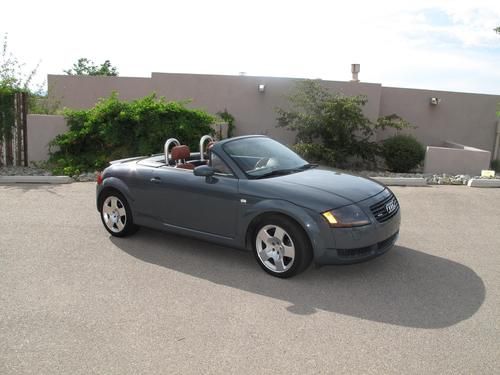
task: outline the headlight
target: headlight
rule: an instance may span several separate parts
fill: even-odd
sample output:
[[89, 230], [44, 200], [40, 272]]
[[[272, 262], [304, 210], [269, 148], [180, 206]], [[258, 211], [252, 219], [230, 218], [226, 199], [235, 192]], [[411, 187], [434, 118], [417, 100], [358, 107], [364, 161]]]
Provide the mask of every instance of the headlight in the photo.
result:
[[370, 221], [366, 214], [358, 207], [355, 205], [350, 205], [338, 209], [327, 211], [322, 213], [322, 215], [328, 222], [331, 227], [341, 228], [345, 228], [361, 226], [370, 224]]

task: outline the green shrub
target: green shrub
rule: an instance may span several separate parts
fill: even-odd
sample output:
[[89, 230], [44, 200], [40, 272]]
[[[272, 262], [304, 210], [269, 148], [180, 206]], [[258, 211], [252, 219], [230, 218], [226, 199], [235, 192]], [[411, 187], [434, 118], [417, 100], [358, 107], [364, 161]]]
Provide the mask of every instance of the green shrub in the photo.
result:
[[491, 169], [494, 170], [496, 171], [494, 172], [500, 173], [500, 159], [495, 159], [497, 160], [492, 160], [491, 163]]
[[294, 151], [306, 160], [310, 162], [323, 162], [328, 165], [333, 166], [335, 163], [335, 156], [334, 151], [320, 144], [308, 143], [298, 143], [292, 146], [292, 148]]
[[405, 135], [397, 135], [385, 140], [382, 145], [382, 154], [389, 169], [395, 172], [408, 172], [416, 168], [423, 160], [425, 156], [425, 147], [417, 141], [413, 136]]
[[235, 120], [234, 116], [227, 111], [227, 109], [223, 109], [225, 110], [217, 112], [217, 115], [224, 121], [228, 124], [227, 137], [229, 138], [233, 137], [235, 129]]
[[[15, 121], [15, 113], [14, 109], [15, 101], [15, 96], [16, 90], [8, 87], [2, 87], [0, 84], [0, 146], [4, 139], [7, 140], [12, 140], [12, 129], [14, 125]], [[0, 159], [0, 165], [2, 162], [1, 157]]]
[[[205, 134], [214, 134], [210, 125], [215, 119], [204, 111], [185, 108], [184, 103], [176, 102], [170, 102], [152, 95], [130, 102], [120, 101], [114, 93], [109, 98], [101, 100], [94, 108], [87, 110], [66, 110], [64, 114], [70, 131], [56, 137], [51, 143], [51, 154], [49, 163], [57, 174], [74, 175], [84, 172], [103, 169], [109, 161], [122, 158], [162, 152], [164, 143], [168, 137], [174, 137], [194, 150], [198, 150], [200, 137]], [[53, 146], [57, 146], [58, 150], [52, 152]]]
[[288, 98], [289, 104], [286, 108], [276, 108], [278, 116], [278, 126], [296, 132], [296, 142], [308, 144], [318, 143], [335, 152], [335, 161], [340, 167], [354, 157], [375, 162], [379, 150], [377, 145], [373, 140], [376, 130], [393, 129], [399, 130], [414, 127], [397, 115], [393, 114], [379, 118], [375, 122], [366, 117], [363, 108], [367, 102], [366, 96], [346, 96], [342, 94], [330, 92], [320, 81], [312, 80], [300, 80]]

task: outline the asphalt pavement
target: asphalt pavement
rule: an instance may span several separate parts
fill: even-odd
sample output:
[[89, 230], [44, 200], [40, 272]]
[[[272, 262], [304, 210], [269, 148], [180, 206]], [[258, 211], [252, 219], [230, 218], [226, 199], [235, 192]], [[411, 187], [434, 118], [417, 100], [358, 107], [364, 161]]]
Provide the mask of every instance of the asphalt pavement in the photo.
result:
[[75, 183], [68, 185], [0, 185], [0, 374], [307, 374], [311, 373], [364, 374], [500, 374], [500, 189], [476, 189], [459, 186], [393, 187], [402, 207], [401, 235], [396, 247], [384, 256], [362, 264], [313, 268], [295, 278], [284, 280], [271, 277], [261, 270], [250, 253], [143, 228], [131, 238], [111, 238], [103, 228], [95, 208], [93, 183]]

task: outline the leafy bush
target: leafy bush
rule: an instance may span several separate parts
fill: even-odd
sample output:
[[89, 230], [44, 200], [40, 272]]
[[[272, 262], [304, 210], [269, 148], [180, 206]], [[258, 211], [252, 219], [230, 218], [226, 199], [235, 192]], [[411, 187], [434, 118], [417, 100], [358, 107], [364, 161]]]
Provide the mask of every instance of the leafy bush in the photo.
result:
[[[12, 140], [12, 128], [15, 122], [15, 113], [14, 109], [15, 99], [15, 90], [8, 87], [4, 87], [0, 86], [0, 151], [1, 149], [1, 144], [4, 139], [8, 140]], [[2, 162], [0, 158], [0, 164]]]
[[292, 148], [294, 151], [306, 160], [310, 162], [322, 162], [328, 165], [334, 166], [335, 162], [335, 156], [334, 151], [320, 144], [308, 143], [296, 143]]
[[223, 109], [225, 110], [217, 112], [217, 114], [223, 121], [227, 122], [228, 126], [227, 137], [229, 138], [233, 137], [235, 128], [235, 120], [234, 116], [227, 111], [227, 109]]
[[[68, 125], [69, 131], [56, 137], [51, 143], [51, 154], [49, 162], [53, 167], [55, 173], [69, 175], [74, 175], [87, 171], [99, 170], [105, 167], [109, 161], [121, 158], [162, 152], [165, 140], [170, 137], [175, 137], [195, 151], [199, 146], [199, 140], [202, 135], [214, 133], [210, 125], [215, 119], [204, 111], [185, 108], [184, 103], [176, 102], [167, 102], [164, 98], [157, 99], [154, 94], [131, 102], [119, 101], [117, 95], [113, 93], [109, 98], [101, 100], [94, 108], [87, 110], [68, 110], [64, 112]], [[58, 151], [52, 151], [54, 145]]]
[[413, 136], [405, 135], [397, 135], [385, 140], [382, 144], [382, 154], [389, 169], [395, 172], [408, 172], [416, 168], [423, 160], [425, 156], [425, 147], [417, 141]]
[[494, 170], [496, 171], [494, 172], [500, 173], [500, 159], [495, 159], [497, 160], [492, 160], [491, 163], [491, 169]]
[[394, 114], [380, 118], [374, 123], [363, 114], [363, 106], [368, 102], [364, 96], [348, 96], [330, 93], [319, 81], [305, 80], [298, 82], [296, 88], [288, 98], [292, 108], [288, 109], [277, 108], [278, 118], [278, 126], [297, 132], [295, 141], [307, 144], [318, 143], [330, 150], [334, 150], [336, 162], [341, 164], [352, 157], [359, 157], [365, 160], [374, 161], [379, 151], [378, 145], [372, 141], [376, 129], [384, 129], [388, 128], [401, 129], [410, 127], [409, 123]]

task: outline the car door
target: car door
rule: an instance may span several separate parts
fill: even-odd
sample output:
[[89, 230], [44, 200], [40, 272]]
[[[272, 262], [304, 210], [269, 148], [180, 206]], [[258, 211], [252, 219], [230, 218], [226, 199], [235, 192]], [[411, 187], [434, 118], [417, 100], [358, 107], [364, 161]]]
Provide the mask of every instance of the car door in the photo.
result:
[[211, 179], [194, 175], [192, 170], [169, 167], [156, 168], [153, 173], [151, 181], [155, 186], [153, 190], [153, 197], [156, 210], [156, 215], [165, 225], [193, 230], [234, 239], [236, 233], [239, 206], [238, 189], [238, 179], [231, 173], [216, 173]]
[[144, 220], [151, 221], [155, 221], [155, 219], [154, 201], [150, 199], [151, 193], [151, 189], [150, 182], [153, 172], [156, 168], [150, 164], [140, 161], [131, 168], [128, 173], [124, 176], [122, 178], [128, 188], [133, 199], [130, 203], [134, 209], [134, 219], [139, 223], [143, 223]]

